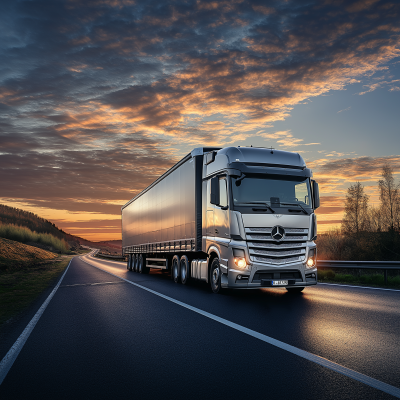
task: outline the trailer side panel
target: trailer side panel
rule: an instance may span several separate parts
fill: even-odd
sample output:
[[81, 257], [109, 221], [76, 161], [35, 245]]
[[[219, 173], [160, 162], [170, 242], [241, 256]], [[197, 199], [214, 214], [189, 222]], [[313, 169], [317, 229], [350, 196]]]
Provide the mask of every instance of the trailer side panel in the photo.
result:
[[134, 246], [146, 246], [150, 244], [162, 246], [165, 251], [165, 242], [195, 241], [196, 235], [196, 221], [198, 217], [196, 213], [195, 189], [196, 185], [196, 157], [189, 159], [181, 165], [167, 174], [160, 180], [128, 204], [122, 210], [122, 228], [123, 248]]

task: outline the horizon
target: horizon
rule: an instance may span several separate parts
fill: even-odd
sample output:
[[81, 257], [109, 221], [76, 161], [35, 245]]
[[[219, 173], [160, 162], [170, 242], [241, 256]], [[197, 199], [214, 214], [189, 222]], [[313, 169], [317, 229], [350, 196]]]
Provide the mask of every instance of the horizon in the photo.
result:
[[0, 203], [32, 212], [52, 222], [64, 231], [91, 241], [121, 240], [121, 206], [138, 194], [195, 147], [258, 146], [296, 152], [303, 157], [320, 186], [321, 206], [316, 212], [320, 234], [341, 225], [347, 188], [358, 181], [364, 185], [372, 206], [379, 203], [378, 182], [383, 165], [391, 165], [396, 183], [400, 176], [400, 116], [398, 111], [400, 100], [400, 5], [393, 1], [310, 2], [305, 5], [300, 1], [260, 3], [256, 1], [219, 2], [143, 2], [95, 0], [83, 4], [73, 1], [40, 3], [35, 0], [2, 5], [0, 96], [1, 184]]

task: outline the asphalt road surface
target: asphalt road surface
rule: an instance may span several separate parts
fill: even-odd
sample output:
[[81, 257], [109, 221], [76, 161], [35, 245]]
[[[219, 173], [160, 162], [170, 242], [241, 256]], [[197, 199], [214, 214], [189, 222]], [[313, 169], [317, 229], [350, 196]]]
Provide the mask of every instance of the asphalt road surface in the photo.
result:
[[[321, 285], [306, 288], [303, 293], [294, 295], [281, 288], [246, 291], [231, 291], [216, 295], [209, 291], [206, 282], [191, 282], [187, 285], [175, 284], [167, 274], [156, 271], [143, 275], [128, 271], [125, 264], [84, 256], [73, 259], [64, 277], [0, 386], [0, 399], [247, 399], [255, 398], [276, 399], [383, 399], [397, 398], [373, 386], [377, 381], [400, 389], [400, 291], [380, 290], [329, 285]], [[4, 357], [12, 344], [10, 337], [0, 345], [0, 359]], [[368, 380], [364, 384], [357, 379], [357, 373], [364, 374]], [[317, 360], [328, 360], [324, 367]]]

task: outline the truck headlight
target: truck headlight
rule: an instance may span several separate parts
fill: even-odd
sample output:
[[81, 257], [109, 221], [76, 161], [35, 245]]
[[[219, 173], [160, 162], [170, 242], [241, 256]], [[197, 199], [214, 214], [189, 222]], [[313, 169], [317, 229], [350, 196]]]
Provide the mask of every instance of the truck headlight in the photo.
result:
[[316, 248], [312, 248], [314, 249], [309, 249], [308, 256], [306, 263], [306, 268], [310, 269], [316, 267]]
[[234, 260], [235, 265], [241, 269], [244, 269], [246, 266], [246, 262], [245, 258], [243, 258], [235, 257]]
[[233, 249], [234, 263], [238, 268], [242, 269], [246, 268], [247, 263], [246, 262], [244, 249], [234, 248]]

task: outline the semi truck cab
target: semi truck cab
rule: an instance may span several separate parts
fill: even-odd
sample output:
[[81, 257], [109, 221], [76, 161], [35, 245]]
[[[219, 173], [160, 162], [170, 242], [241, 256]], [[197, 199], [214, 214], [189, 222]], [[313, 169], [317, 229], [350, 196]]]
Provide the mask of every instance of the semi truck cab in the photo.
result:
[[299, 154], [264, 148], [231, 147], [207, 153], [204, 158], [203, 201], [203, 247], [209, 257], [218, 257], [220, 268], [211, 272], [210, 278], [215, 280], [213, 290], [218, 292], [220, 288], [251, 288], [284, 286], [291, 291], [301, 291], [306, 286], [317, 284], [316, 253], [316, 245], [314, 241], [317, 235], [316, 218], [314, 211], [319, 205], [319, 197], [318, 184], [312, 179], [312, 173]]

